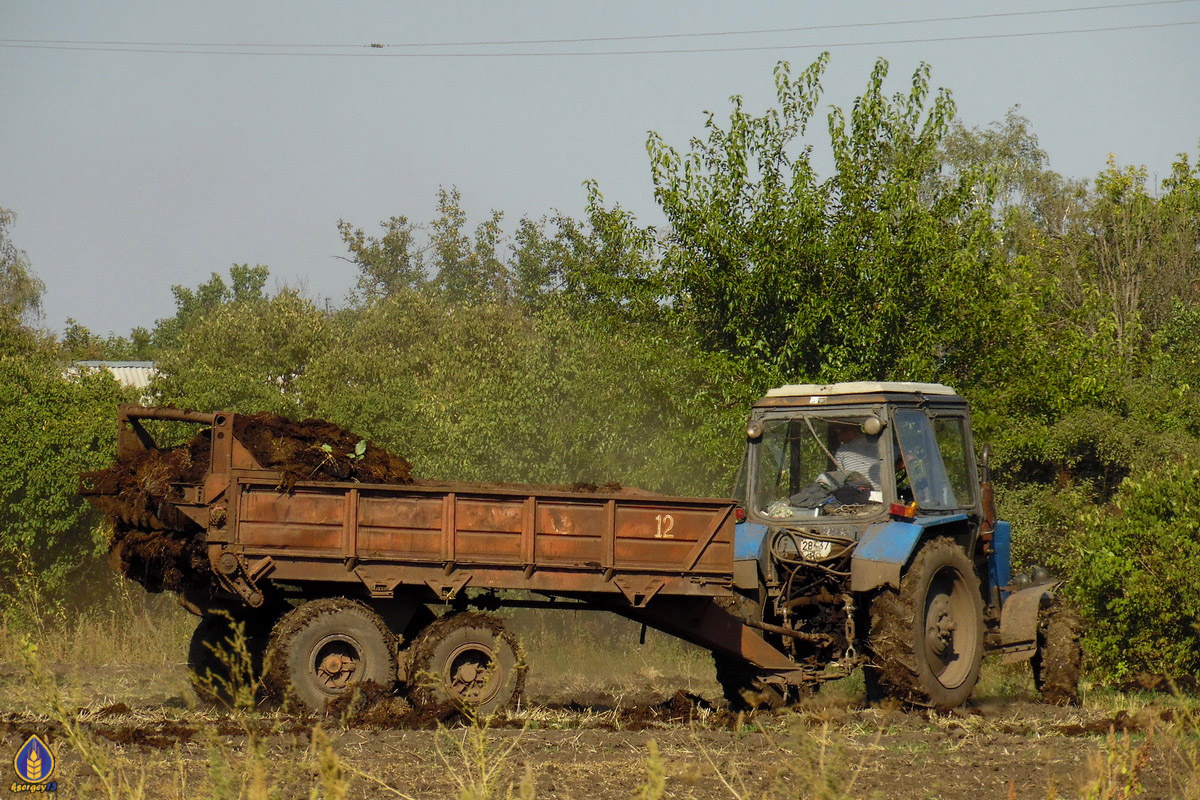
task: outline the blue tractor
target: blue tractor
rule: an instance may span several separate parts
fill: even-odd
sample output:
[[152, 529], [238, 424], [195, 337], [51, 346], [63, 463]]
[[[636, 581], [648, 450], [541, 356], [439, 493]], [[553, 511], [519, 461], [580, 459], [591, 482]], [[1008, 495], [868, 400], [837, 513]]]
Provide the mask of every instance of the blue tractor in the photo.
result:
[[1035, 681], [1047, 703], [1077, 704], [1081, 655], [1078, 620], [1056, 592], [1058, 586], [1043, 569], [1014, 581], [1010, 566], [1010, 524], [995, 519], [985, 455], [975, 456], [967, 400], [940, 383], [856, 382], [830, 385], [790, 385], [769, 391], [753, 408], [746, 429], [747, 445], [735, 495], [739, 502], [735, 544], [735, 613], [800, 668], [785, 675], [764, 670], [735, 656], [717, 654], [717, 676], [734, 706], [777, 705], [793, 695], [862, 666], [871, 698], [894, 698], [905, 704], [947, 709], [966, 702], [975, 688], [984, 654], [998, 654], [1007, 662], [1031, 660]]

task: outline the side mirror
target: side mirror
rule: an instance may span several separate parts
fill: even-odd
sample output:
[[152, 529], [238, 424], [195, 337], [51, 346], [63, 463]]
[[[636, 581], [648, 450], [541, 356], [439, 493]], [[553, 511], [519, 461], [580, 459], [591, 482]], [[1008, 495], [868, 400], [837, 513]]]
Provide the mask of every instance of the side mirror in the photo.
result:
[[880, 417], [872, 415], [863, 422], [861, 429], [865, 434], [873, 436], [877, 435], [882, 432], [885, 425], [884, 421]]

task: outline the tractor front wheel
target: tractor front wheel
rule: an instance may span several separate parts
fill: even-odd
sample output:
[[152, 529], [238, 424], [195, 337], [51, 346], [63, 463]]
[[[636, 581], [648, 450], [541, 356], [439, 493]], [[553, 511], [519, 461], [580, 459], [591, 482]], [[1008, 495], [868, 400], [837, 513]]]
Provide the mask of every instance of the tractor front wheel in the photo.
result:
[[1040, 611], [1037, 638], [1037, 651], [1030, 661], [1035, 684], [1045, 703], [1063, 706], [1077, 706], [1081, 704], [1079, 685], [1082, 668], [1083, 654], [1080, 638], [1082, 623], [1076, 612], [1061, 599], [1055, 598], [1048, 607]]

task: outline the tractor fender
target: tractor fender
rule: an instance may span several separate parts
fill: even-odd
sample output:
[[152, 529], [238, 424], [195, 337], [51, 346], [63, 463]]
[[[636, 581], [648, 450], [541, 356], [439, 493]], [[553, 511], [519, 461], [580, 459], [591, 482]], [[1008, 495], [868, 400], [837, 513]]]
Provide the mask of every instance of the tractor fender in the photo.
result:
[[851, 562], [851, 592], [866, 592], [885, 585], [899, 586], [902, 569], [909, 559], [924, 530], [921, 525], [908, 522], [892, 521], [869, 526], [863, 534], [854, 551]]
[[953, 515], [919, 517], [910, 522], [896, 520], [874, 524], [867, 527], [856, 546], [851, 563], [851, 592], [864, 592], [885, 586], [899, 587], [903, 570], [917, 548], [923, 535], [930, 530], [936, 535], [943, 530], [951, 530], [955, 523], [965, 522], [968, 518], [963, 513]]
[[1028, 587], [1011, 593], [1003, 604], [1001, 612], [1001, 650], [1003, 663], [1015, 663], [1029, 659], [1035, 654], [1037, 646], [1038, 611], [1053, 598], [1057, 583], [1048, 583]]

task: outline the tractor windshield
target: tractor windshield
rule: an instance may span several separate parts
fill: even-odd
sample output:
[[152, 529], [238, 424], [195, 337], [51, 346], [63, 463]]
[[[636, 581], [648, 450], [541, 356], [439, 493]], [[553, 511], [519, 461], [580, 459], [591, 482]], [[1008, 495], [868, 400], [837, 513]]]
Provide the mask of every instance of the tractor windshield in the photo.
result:
[[763, 434], [753, 446], [752, 459], [753, 506], [760, 515], [781, 520], [835, 515], [848, 516], [874, 513], [882, 502], [882, 461], [880, 436], [865, 433], [862, 428], [866, 417], [827, 417], [815, 415], [789, 418], [763, 419]]

